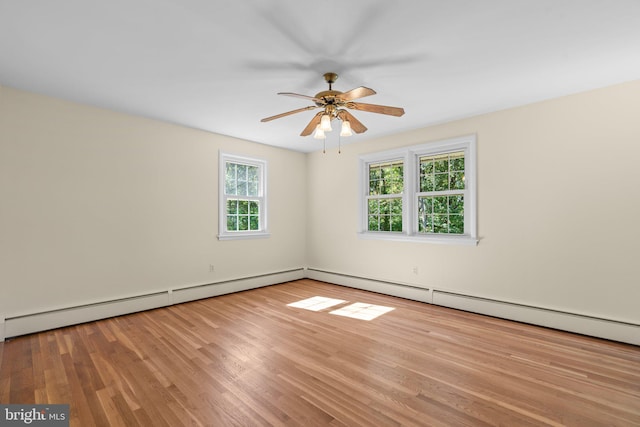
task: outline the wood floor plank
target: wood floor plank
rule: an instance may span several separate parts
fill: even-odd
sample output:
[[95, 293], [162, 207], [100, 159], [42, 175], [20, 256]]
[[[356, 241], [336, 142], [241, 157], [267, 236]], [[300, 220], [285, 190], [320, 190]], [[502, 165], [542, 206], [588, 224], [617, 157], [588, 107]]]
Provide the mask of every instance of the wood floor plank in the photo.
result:
[[[607, 341], [474, 314], [310, 280], [301, 280], [15, 338], [0, 344], [0, 403], [70, 403], [72, 426], [442, 426], [640, 426], [640, 347]], [[331, 314], [332, 309], [357, 302], [394, 308], [371, 322]], [[287, 305], [316, 295], [346, 301], [338, 306], [316, 312]]]

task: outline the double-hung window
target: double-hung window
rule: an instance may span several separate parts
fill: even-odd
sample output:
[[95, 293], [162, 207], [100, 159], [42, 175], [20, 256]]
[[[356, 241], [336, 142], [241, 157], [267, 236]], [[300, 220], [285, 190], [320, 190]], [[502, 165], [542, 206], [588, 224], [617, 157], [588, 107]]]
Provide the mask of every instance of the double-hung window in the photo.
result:
[[361, 197], [360, 236], [366, 238], [397, 240], [408, 240], [443, 243], [477, 244], [476, 219], [476, 137], [472, 135], [361, 156]]
[[266, 186], [266, 172], [267, 168], [266, 161], [242, 156], [220, 153], [219, 172], [220, 187], [219, 192], [219, 240], [231, 239], [267, 237]]

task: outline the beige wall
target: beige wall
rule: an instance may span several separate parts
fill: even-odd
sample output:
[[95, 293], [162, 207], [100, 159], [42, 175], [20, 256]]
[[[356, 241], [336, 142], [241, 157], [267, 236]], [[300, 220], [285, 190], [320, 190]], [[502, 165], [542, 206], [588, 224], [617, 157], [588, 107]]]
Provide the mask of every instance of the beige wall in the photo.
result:
[[[12, 89], [0, 87], [0, 318], [201, 284], [304, 267], [306, 218], [305, 205], [298, 202], [305, 189], [305, 155], [196, 130], [80, 105]], [[218, 241], [218, 150], [264, 158], [269, 162], [268, 190], [270, 238], [250, 241]], [[209, 273], [209, 264], [214, 264], [215, 272]]]
[[[365, 142], [346, 145], [339, 156], [333, 149], [324, 154], [316, 152], [308, 157], [308, 264], [310, 268], [499, 300], [640, 324], [640, 292], [638, 268], [640, 233], [637, 223], [640, 216], [640, 166], [640, 80], [630, 83], [547, 101]], [[478, 140], [478, 226], [480, 242], [477, 247], [443, 245], [420, 243], [361, 240], [356, 236], [358, 204], [358, 155], [458, 136], [476, 133]], [[362, 121], [373, 120], [373, 116], [363, 117]]]
[[[308, 155], [0, 87], [0, 330], [5, 318], [190, 286], [232, 280], [219, 289], [234, 291], [234, 279], [305, 267], [385, 281], [615, 320], [640, 325], [637, 247], [640, 235], [636, 222], [640, 215], [640, 169], [636, 166], [640, 153], [640, 81], [611, 87], [346, 146], [339, 155], [333, 149]], [[478, 247], [363, 240], [357, 238], [358, 186], [358, 155], [468, 134], [478, 135], [478, 226], [480, 241]], [[270, 239], [218, 242], [217, 163], [219, 150], [265, 158], [269, 163]], [[195, 290], [192, 295], [210, 295], [209, 289]], [[546, 324], [534, 312], [531, 323]], [[622, 340], [640, 342], [639, 337], [625, 335]], [[35, 330], [41, 326], [27, 326], [13, 330]]]

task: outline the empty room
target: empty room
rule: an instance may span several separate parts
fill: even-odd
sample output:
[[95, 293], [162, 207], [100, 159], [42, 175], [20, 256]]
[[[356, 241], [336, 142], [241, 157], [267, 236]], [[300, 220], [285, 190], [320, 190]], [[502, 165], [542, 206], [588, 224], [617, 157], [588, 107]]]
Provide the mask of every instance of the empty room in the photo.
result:
[[640, 230], [636, 224], [640, 215], [640, 2], [635, 0], [339, 1], [252, 0], [233, 2], [195, 0], [27, 1], [0, 0], [0, 426], [640, 426]]

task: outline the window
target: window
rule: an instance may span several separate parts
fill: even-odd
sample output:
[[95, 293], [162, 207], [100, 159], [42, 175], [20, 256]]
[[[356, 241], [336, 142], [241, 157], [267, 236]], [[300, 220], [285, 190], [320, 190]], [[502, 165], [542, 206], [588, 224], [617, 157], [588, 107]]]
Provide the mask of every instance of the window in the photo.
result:
[[475, 181], [476, 147], [475, 136], [466, 136], [390, 151], [365, 155], [360, 158], [361, 170], [361, 195], [360, 236], [366, 238], [421, 241], [443, 243], [477, 244], [476, 221], [476, 185]]
[[419, 157], [419, 174], [418, 209], [418, 232], [425, 233], [464, 234], [464, 214], [465, 172], [465, 155], [463, 151], [450, 153], [424, 156]]
[[266, 192], [266, 162], [262, 160], [220, 153], [219, 176], [220, 185], [219, 194], [220, 217], [218, 238], [222, 240], [231, 239], [267, 237]]
[[402, 217], [402, 197], [404, 176], [403, 171], [403, 164], [400, 160], [395, 162], [379, 163], [374, 163], [369, 165], [369, 192], [367, 196], [368, 231], [402, 231], [403, 218]]

